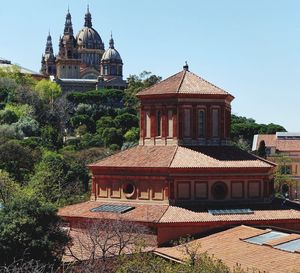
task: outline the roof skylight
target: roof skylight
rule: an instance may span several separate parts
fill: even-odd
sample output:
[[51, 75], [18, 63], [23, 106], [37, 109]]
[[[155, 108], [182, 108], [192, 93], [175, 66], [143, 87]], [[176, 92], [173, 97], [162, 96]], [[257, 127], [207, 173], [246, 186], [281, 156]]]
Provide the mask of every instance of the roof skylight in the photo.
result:
[[100, 206], [95, 208], [91, 209], [91, 212], [104, 212], [121, 213], [119, 214], [125, 213], [129, 211], [134, 209], [134, 207], [126, 205], [122, 205], [108, 204], [104, 204]]
[[275, 231], [272, 231], [256, 236], [246, 239], [244, 241], [255, 244], [261, 245], [268, 242], [269, 241], [276, 239], [278, 239], [289, 235], [289, 234], [281, 232]]

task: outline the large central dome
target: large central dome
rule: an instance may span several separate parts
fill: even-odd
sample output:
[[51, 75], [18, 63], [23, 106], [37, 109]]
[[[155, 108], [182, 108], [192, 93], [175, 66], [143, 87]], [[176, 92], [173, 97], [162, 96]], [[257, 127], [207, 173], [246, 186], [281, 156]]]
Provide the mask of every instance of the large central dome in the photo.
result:
[[76, 40], [77, 40], [77, 44], [79, 48], [95, 49], [99, 49], [104, 50], [104, 45], [101, 38], [99, 34], [92, 26], [91, 14], [88, 9], [86, 14], [85, 15], [85, 21], [84, 28], [81, 29], [77, 35]]

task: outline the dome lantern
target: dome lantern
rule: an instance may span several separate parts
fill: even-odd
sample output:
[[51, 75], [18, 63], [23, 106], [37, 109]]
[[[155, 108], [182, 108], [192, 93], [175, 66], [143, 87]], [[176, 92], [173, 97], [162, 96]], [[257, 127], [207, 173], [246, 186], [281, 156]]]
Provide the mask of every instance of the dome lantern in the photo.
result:
[[91, 14], [89, 10], [89, 4], [87, 7], [87, 11], [85, 15], [85, 22], [84, 26], [90, 28], [92, 27], [92, 19]]

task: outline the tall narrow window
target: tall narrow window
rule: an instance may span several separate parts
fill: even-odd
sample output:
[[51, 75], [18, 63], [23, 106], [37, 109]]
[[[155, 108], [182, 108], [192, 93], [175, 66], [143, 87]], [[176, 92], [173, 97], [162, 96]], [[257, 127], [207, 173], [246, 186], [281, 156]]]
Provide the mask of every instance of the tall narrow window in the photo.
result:
[[151, 122], [150, 111], [147, 111], [146, 113], [145, 122], [146, 136], [144, 137], [149, 138], [150, 138], [151, 134]]
[[157, 125], [156, 123], [157, 131], [157, 136], [161, 136], [161, 124], [162, 126], [161, 121], [161, 112], [159, 111], [157, 111], [157, 116], [155, 117], [157, 117], [156, 121]]
[[173, 112], [172, 110], [168, 110], [168, 137], [173, 137]]
[[190, 126], [191, 122], [191, 109], [184, 109], [184, 118], [183, 135], [185, 137], [190, 137], [191, 135], [191, 130]]
[[213, 109], [212, 112], [212, 136], [215, 137], [219, 137], [219, 109]]
[[104, 67], [104, 75], [108, 75], [108, 65], [105, 64]]
[[198, 110], [198, 137], [204, 137], [205, 135], [205, 111], [203, 110]]

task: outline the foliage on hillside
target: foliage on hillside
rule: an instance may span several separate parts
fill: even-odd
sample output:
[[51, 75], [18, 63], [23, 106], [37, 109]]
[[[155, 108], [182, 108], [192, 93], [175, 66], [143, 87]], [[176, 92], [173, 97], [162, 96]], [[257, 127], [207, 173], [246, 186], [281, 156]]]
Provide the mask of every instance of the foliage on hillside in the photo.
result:
[[231, 121], [231, 137], [234, 143], [241, 148], [248, 151], [251, 151], [252, 142], [253, 140], [253, 136], [257, 134], [274, 134], [277, 132], [286, 132], [286, 130], [283, 126], [271, 123], [269, 124], [259, 124], [253, 119], [235, 115], [233, 113]]

